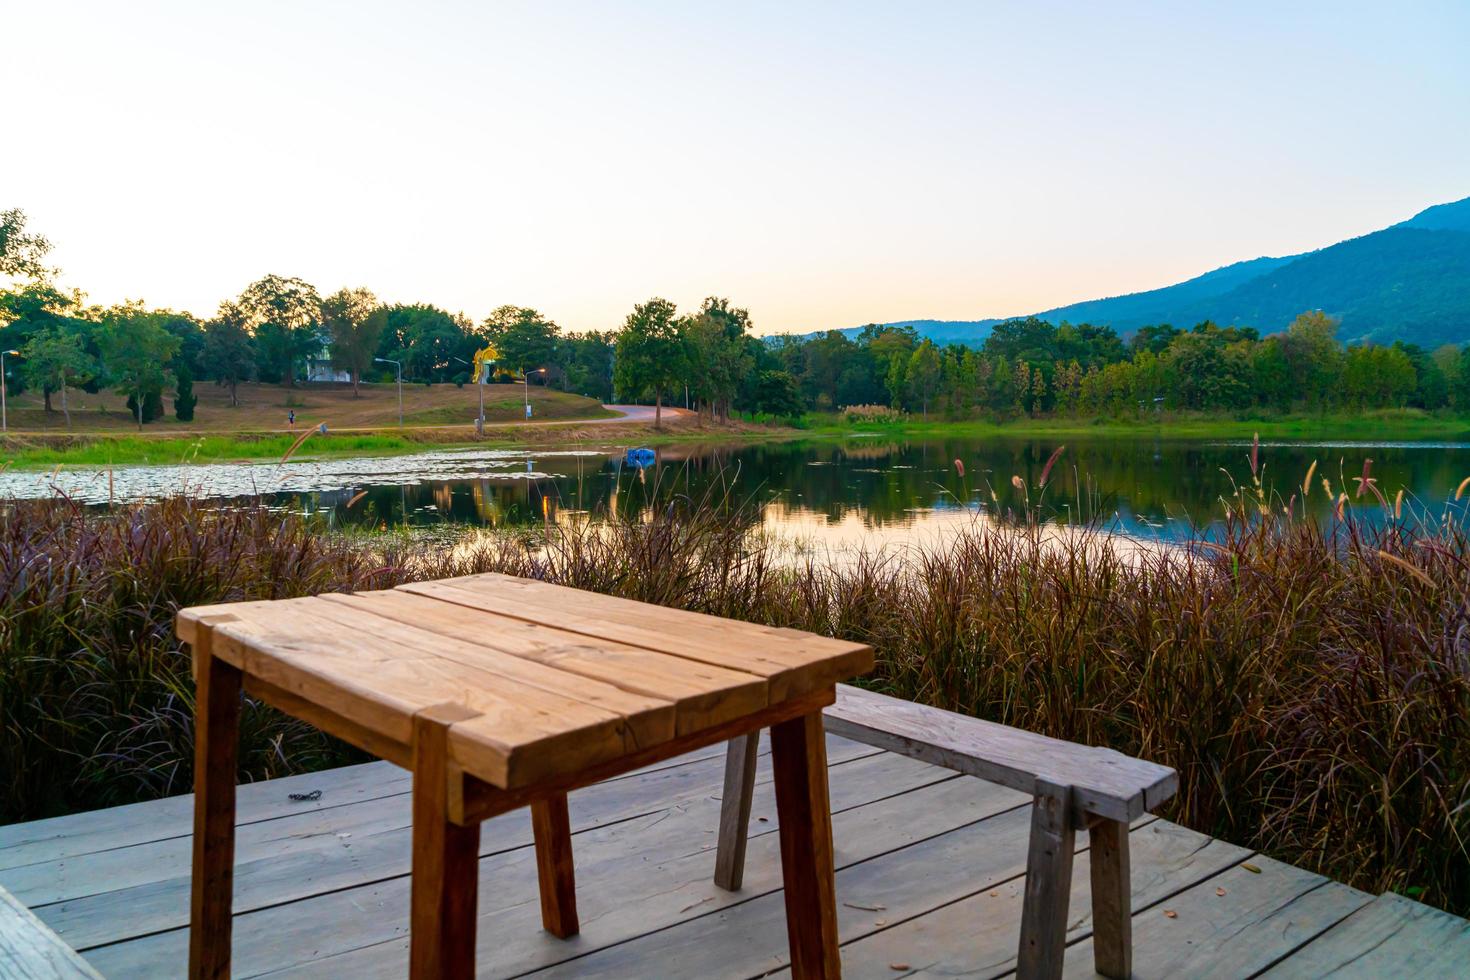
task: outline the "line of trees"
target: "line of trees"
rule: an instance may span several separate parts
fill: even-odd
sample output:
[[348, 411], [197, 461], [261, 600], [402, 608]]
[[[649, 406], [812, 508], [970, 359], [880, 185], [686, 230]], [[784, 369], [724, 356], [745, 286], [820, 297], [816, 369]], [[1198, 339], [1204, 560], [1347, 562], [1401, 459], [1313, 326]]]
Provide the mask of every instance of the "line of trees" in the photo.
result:
[[1344, 345], [1337, 340], [1337, 321], [1319, 311], [1300, 315], [1285, 332], [1263, 337], [1253, 328], [1222, 327], [1207, 321], [1182, 330], [1169, 325], [1145, 326], [1125, 340], [1109, 328], [1020, 318], [998, 325], [980, 347], [937, 346], [908, 328], [868, 326], [853, 339], [834, 331], [813, 339], [787, 341], [775, 347], [787, 370], [798, 378], [804, 400], [815, 409], [874, 403], [927, 414], [935, 411], [951, 418], [1056, 415], [1087, 417], [1124, 417], [1163, 409], [1220, 413], [1303, 410], [1314, 411], [1401, 407], [1470, 409], [1470, 348], [1449, 345], [1430, 351], [1408, 343]]
[[7, 364], [12, 390], [41, 389], [46, 411], [66, 410], [67, 388], [114, 389], [124, 395], [139, 427], [164, 415], [164, 394], [173, 391], [175, 415], [190, 422], [197, 400], [192, 388], [197, 380], [226, 387], [235, 405], [241, 383], [256, 381], [293, 387], [311, 378], [344, 374], [357, 395], [363, 380], [390, 380], [394, 371], [378, 360], [401, 362], [405, 380], [426, 383], [468, 383], [475, 353], [491, 343], [499, 349], [498, 374], [511, 379], [530, 371], [532, 380], [603, 399], [612, 397], [612, 335], [608, 333], [567, 333], [533, 308], [501, 306], [480, 323], [429, 304], [383, 304], [366, 288], [345, 288], [324, 297], [304, 279], [268, 275], [248, 285], [240, 295], [221, 304], [215, 317], [204, 321], [187, 313], [150, 308], [135, 300], [106, 307], [87, 304], [83, 293], [61, 289], [46, 259], [52, 245], [43, 237], [28, 231], [23, 211], [0, 212], [0, 286], [0, 349], [20, 351]]
[[0, 349], [21, 351], [13, 383], [39, 388], [49, 412], [55, 394], [65, 414], [67, 387], [113, 388], [124, 394], [139, 426], [164, 414], [163, 395], [172, 388], [177, 418], [192, 419], [196, 380], [227, 387], [235, 404], [239, 385], [250, 380], [292, 386], [331, 370], [349, 378], [355, 394], [364, 380], [392, 380], [383, 360], [401, 362], [405, 381], [467, 383], [476, 350], [495, 345], [498, 373], [608, 400], [652, 399], [656, 406], [685, 401], [718, 422], [738, 411], [783, 416], [872, 404], [953, 418], [1055, 415], [1124, 417], [1163, 409], [1214, 412], [1357, 409], [1405, 406], [1470, 410], [1470, 348], [1339, 343], [1336, 322], [1319, 312], [1304, 313], [1283, 333], [1262, 337], [1255, 329], [1203, 323], [1182, 330], [1169, 325], [1145, 326], [1126, 339], [1107, 327], [1018, 319], [999, 324], [980, 346], [937, 346], [911, 328], [870, 324], [852, 336], [836, 331], [805, 337], [757, 338], [748, 311], [715, 296], [683, 315], [670, 300], [655, 298], [637, 305], [616, 331], [569, 333], [533, 308], [504, 305], [479, 322], [428, 304], [383, 304], [366, 288], [345, 288], [324, 297], [302, 279], [269, 275], [250, 284], [208, 320], [132, 302], [99, 308], [58, 287], [46, 260], [50, 243], [27, 230], [23, 212], [0, 212], [0, 274], [13, 282], [0, 292]]

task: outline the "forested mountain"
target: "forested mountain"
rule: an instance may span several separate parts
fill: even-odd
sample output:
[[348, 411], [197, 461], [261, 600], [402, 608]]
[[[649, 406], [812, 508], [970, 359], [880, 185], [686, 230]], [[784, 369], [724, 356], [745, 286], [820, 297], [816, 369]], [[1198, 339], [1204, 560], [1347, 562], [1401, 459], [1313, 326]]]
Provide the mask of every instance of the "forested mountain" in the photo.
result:
[[[1168, 324], [1183, 328], [1208, 319], [1223, 326], [1251, 326], [1266, 334], [1281, 331], [1304, 309], [1320, 309], [1342, 321], [1340, 337], [1345, 340], [1402, 341], [1428, 346], [1470, 341], [1470, 198], [1429, 208], [1395, 226], [1311, 252], [1282, 257], [1263, 257], [1232, 264], [1180, 283], [1158, 289], [1068, 305], [1035, 314], [1046, 321], [1106, 325], [1125, 335], [1145, 325]], [[972, 321], [899, 321], [938, 343], [978, 343], [1000, 320], [985, 319]]]

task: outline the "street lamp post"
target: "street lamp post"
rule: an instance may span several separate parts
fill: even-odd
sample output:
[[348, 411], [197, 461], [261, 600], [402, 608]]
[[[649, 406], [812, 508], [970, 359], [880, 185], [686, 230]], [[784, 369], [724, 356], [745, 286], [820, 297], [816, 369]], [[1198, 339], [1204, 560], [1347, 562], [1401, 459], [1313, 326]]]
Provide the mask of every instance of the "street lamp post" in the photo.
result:
[[528, 420], [531, 418], [531, 411], [529, 403], [529, 373], [536, 373], [540, 374], [546, 372], [547, 368], [539, 368], [534, 371], [526, 372], [523, 367], [523, 390], [525, 409], [525, 415]]
[[4, 359], [5, 355], [20, 356], [20, 352], [15, 349], [0, 351], [0, 431], [8, 431], [8, 419], [6, 402], [7, 392], [7, 385], [4, 368]]
[[[485, 421], [484, 412], [484, 389], [483, 376], [487, 370], [482, 368], [480, 374], [474, 379], [479, 393], [478, 397], [479, 405], [476, 423], [477, 435], [482, 435]], [[474, 368], [473, 363], [455, 355], [454, 360], [464, 363]]]
[[396, 369], [399, 416], [399, 424], [401, 428], [404, 424], [402, 390], [402, 372], [401, 361], [387, 358], [375, 357], [374, 362], [390, 363], [395, 365]]

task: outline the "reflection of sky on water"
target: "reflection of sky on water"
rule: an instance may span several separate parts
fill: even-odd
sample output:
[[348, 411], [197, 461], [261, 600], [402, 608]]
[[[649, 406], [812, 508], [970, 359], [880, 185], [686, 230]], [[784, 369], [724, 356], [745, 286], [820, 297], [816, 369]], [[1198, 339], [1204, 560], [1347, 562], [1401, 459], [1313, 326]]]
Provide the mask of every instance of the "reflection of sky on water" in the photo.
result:
[[[1070, 439], [1043, 492], [1039, 478], [1056, 441], [985, 438], [907, 440], [876, 436], [861, 440], [669, 446], [656, 450], [656, 462], [642, 469], [627, 465], [623, 449], [432, 451], [405, 456], [185, 466], [0, 473], [0, 496], [35, 497], [61, 492], [88, 504], [151, 498], [184, 492], [207, 498], [250, 499], [321, 516], [333, 527], [529, 526], [587, 515], [640, 515], [673, 499], [715, 501], [762, 528], [824, 548], [845, 548], [875, 540], [923, 541], [993, 515], [1039, 504], [1045, 518], [1068, 525], [1090, 521], [1143, 538], [1181, 539], [1221, 518], [1224, 501], [1249, 482], [1249, 441]], [[1332, 504], [1320, 481], [1351, 493], [1368, 457], [1378, 486], [1389, 499], [1402, 487], [1410, 506], [1437, 514], [1470, 472], [1470, 443], [1291, 443], [1262, 443], [1259, 460], [1268, 487], [1282, 502], [1300, 491], [1303, 475], [1316, 462], [1308, 512], [1325, 519]], [[1354, 501], [1355, 512], [1377, 520], [1368, 499]]]

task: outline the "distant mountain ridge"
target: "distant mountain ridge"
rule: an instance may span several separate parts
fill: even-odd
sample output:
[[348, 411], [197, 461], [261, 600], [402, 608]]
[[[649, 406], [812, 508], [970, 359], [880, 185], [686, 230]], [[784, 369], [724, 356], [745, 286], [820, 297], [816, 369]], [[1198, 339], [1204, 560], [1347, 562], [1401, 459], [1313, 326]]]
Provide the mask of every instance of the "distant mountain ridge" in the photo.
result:
[[[1470, 197], [1458, 201], [1429, 207], [1405, 221], [1376, 232], [1313, 251], [1282, 257], [1262, 257], [1231, 264], [1179, 283], [1157, 289], [1071, 304], [1034, 314], [1047, 321], [1108, 325], [1124, 335], [1145, 325], [1167, 323], [1183, 328], [1208, 319], [1222, 325], [1254, 326], [1266, 334], [1282, 330], [1303, 310], [1320, 309], [1343, 320], [1340, 336], [1347, 341], [1369, 340], [1385, 343], [1402, 340], [1427, 346], [1470, 341]], [[937, 343], [979, 343], [1001, 319], [990, 318], [970, 321], [910, 320], [891, 323], [910, 326]], [[841, 332], [853, 335], [862, 328], [849, 328]]]

